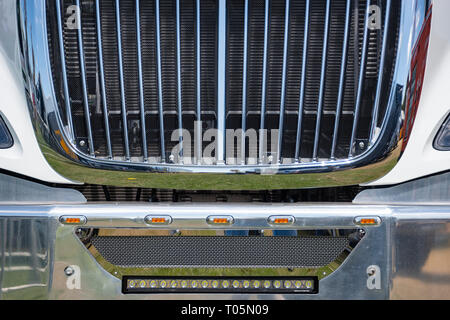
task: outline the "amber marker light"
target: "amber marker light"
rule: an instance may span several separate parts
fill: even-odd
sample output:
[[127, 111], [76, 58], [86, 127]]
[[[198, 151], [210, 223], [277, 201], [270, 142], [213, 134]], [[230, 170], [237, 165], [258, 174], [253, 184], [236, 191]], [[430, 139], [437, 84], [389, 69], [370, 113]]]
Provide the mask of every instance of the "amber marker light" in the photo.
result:
[[207, 223], [213, 225], [230, 225], [234, 223], [234, 218], [230, 216], [209, 216], [207, 219]]
[[61, 216], [59, 219], [59, 220], [62, 224], [71, 225], [83, 225], [87, 222], [87, 218], [83, 216]]
[[354, 222], [356, 225], [365, 226], [379, 226], [381, 223], [381, 218], [379, 217], [358, 217], [356, 218], [355, 218]]
[[272, 225], [290, 225], [294, 223], [295, 222], [295, 218], [292, 216], [272, 216], [268, 218], [268, 223]]
[[149, 215], [150, 216], [146, 216], [144, 219], [147, 224], [154, 225], [167, 225], [171, 223], [172, 223], [172, 218], [169, 216], [153, 216]]

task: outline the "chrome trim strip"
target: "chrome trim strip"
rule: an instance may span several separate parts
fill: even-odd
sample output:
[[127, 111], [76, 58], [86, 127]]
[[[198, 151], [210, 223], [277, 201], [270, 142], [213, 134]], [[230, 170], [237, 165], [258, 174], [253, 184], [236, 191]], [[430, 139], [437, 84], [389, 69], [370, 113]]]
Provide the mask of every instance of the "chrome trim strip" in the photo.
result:
[[347, 59], [348, 45], [351, 19], [351, 0], [347, 0], [346, 11], [346, 18], [344, 36], [342, 56], [341, 66], [341, 70], [339, 84], [339, 91], [337, 104], [334, 130], [331, 154], [330, 158], [335, 161], [335, 155], [338, 137], [340, 121], [340, 116], [341, 116], [344, 93], [345, 76], [347, 63]]
[[323, 103], [325, 87], [325, 75], [327, 62], [328, 40], [329, 31], [330, 9], [330, 0], [327, 0], [326, 7], [326, 12], [324, 32], [324, 36], [322, 58], [321, 73], [319, 93], [319, 97], [317, 110], [316, 123], [314, 143], [313, 156], [313, 161], [318, 162], [318, 152], [320, 133], [321, 119], [322, 117]]
[[159, 110], [160, 133], [161, 147], [161, 162], [164, 163], [166, 162], [165, 146], [164, 127], [164, 119], [163, 102], [162, 81], [161, 58], [161, 52], [160, 29], [160, 11], [159, 0], [155, 0], [156, 24], [156, 42], [157, 48], [156, 52], [157, 56], [157, 66], [158, 88]]
[[217, 44], [218, 42], [217, 63], [217, 136], [217, 164], [225, 164], [225, 146], [226, 116], [226, 73], [225, 68], [227, 61], [226, 62], [227, 30], [227, 4], [226, 0], [218, 0], [218, 37]]
[[244, 37], [243, 66], [243, 70], [242, 93], [242, 121], [241, 125], [242, 129], [241, 142], [241, 163], [243, 166], [246, 162], [246, 134], [245, 136], [246, 128], [246, 124], [247, 102], [247, 78], [248, 46], [248, 31], [249, 25], [248, 27], [249, 21], [248, 15], [249, 7], [249, 0], [245, 0], [244, 24]]
[[266, 91], [267, 71], [268, 49], [268, 40], [269, 24], [269, 20], [270, 0], [265, 0], [264, 40], [263, 64], [262, 79], [261, 102], [261, 116], [260, 120], [259, 143], [259, 155], [258, 160], [259, 164], [262, 164], [264, 159], [264, 142], [263, 144], [264, 136], [265, 121], [266, 103]]
[[125, 89], [123, 71], [122, 43], [121, 38], [121, 33], [120, 10], [120, 0], [115, 0], [116, 20], [116, 25], [118, 49], [119, 71], [119, 77], [121, 97], [121, 107], [123, 127], [124, 144], [125, 150], [126, 160], [129, 161], [130, 159], [130, 155], [128, 133], [127, 112], [126, 108], [125, 93]]
[[58, 35], [60, 56], [62, 72], [63, 84], [64, 97], [66, 113], [68, 125], [68, 134], [72, 143], [74, 142], [73, 120], [72, 119], [71, 102], [68, 87], [67, 73], [66, 66], [65, 55], [63, 34], [63, 30], [61, 18], [61, 13], [62, 15], [61, 9], [60, 0], [55, 0], [57, 15], [56, 13], [58, 28]]
[[279, 123], [278, 141], [277, 148], [277, 163], [280, 165], [281, 161], [282, 141], [283, 137], [284, 117], [285, 109], [286, 84], [287, 70], [287, 60], [289, 31], [290, 9], [290, 0], [286, 0], [285, 9], [285, 23], [284, 36], [283, 59], [282, 75], [281, 96], [280, 106]]
[[306, 72], [307, 57], [308, 45], [309, 29], [310, 11], [310, 0], [306, 0], [305, 17], [304, 33], [303, 38], [304, 36], [302, 59], [302, 69], [300, 89], [299, 104], [298, 114], [297, 133], [296, 140], [295, 159], [295, 163], [299, 163], [300, 159], [300, 152], [302, 124], [303, 120], [304, 96], [305, 92]]
[[180, 29], [181, 25], [180, 18], [180, 0], [176, 0], [176, 48], [177, 70], [177, 90], [178, 96], [177, 105], [178, 109], [177, 111], [178, 115], [179, 137], [180, 152], [179, 163], [183, 165], [183, 132], [182, 109], [182, 90], [181, 67], [181, 33]]
[[77, 18], [80, 24], [80, 26], [77, 30], [80, 63], [81, 81], [82, 86], [83, 102], [85, 118], [87, 134], [88, 134], [89, 150], [92, 157], [95, 157], [94, 147], [92, 134], [92, 130], [91, 126], [89, 105], [88, 94], [86, 79], [86, 75], [84, 53], [83, 38], [81, 24], [81, 11], [80, 0], [76, 0], [76, 4], [79, 9], [77, 11]]
[[197, 164], [201, 165], [202, 157], [202, 129], [201, 118], [202, 120], [201, 111], [201, 5], [200, 0], [196, 0], [196, 53], [197, 57], [196, 61], [197, 87], [197, 104], [196, 108], [197, 123], [195, 124], [197, 129], [196, 136], [196, 150]]
[[141, 129], [142, 137], [143, 157], [144, 162], [148, 161], [147, 138], [146, 136], [147, 134], [146, 130], [145, 115], [144, 88], [143, 79], [142, 58], [141, 37], [141, 32], [140, 28], [141, 24], [140, 19], [140, 0], [136, 0], [136, 18], [137, 44], [138, 72], [139, 84], [140, 106], [140, 113]]
[[372, 116], [372, 121], [370, 130], [369, 143], [371, 146], [372, 141], [378, 121], [378, 115], [380, 104], [381, 96], [381, 92], [384, 75], [384, 70], [385, 58], [387, 46], [387, 41], [389, 29], [390, 16], [391, 4], [391, 0], [387, 0], [386, 5], [386, 14], [384, 28], [383, 41], [381, 53], [380, 57], [380, 61], [377, 87], [376, 94]]
[[101, 89], [102, 101], [103, 113], [104, 115], [105, 133], [107, 144], [108, 155], [109, 159], [112, 159], [112, 148], [111, 144], [110, 131], [108, 110], [106, 94], [106, 88], [104, 76], [103, 52], [102, 43], [101, 17], [100, 16], [100, 1], [95, 1], [96, 7], [96, 17], [97, 33], [98, 51], [99, 67], [100, 71], [99, 74]]
[[367, 55], [367, 48], [368, 44], [369, 30], [368, 25], [370, 17], [370, 0], [367, 0], [366, 5], [366, 11], [364, 27], [364, 35], [363, 42], [362, 46], [363, 46], [362, 50], [360, 68], [359, 79], [358, 83], [357, 96], [354, 114], [354, 117], [352, 133], [349, 152], [349, 158], [352, 158], [354, 154], [353, 151], [353, 146], [356, 138], [358, 122], [359, 118], [360, 107], [362, 98], [362, 92], [364, 80], [365, 68], [366, 61]]

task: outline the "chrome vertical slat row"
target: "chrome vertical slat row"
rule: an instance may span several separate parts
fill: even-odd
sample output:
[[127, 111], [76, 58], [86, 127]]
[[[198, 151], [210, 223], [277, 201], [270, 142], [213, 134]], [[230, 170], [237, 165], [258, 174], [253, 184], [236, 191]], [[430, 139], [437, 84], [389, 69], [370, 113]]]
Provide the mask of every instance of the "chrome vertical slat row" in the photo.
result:
[[69, 94], [67, 73], [65, 56], [64, 45], [63, 32], [62, 19], [61, 17], [62, 13], [61, 9], [60, 0], [55, 0], [56, 6], [56, 17], [58, 28], [58, 32], [59, 54], [60, 54], [63, 88], [66, 113], [67, 120], [68, 124], [68, 134], [70, 139], [73, 144], [74, 141], [74, 135], [72, 115], [70, 94]]
[[227, 25], [227, 19], [226, 15], [227, 11], [227, 0], [218, 0], [218, 37], [217, 41], [218, 45], [217, 54], [217, 164], [225, 164], [225, 133], [226, 127], [225, 123], [226, 113], [225, 102], [226, 90], [226, 65]]
[[245, 0], [244, 19], [244, 41], [243, 64], [242, 99], [242, 121], [241, 126], [242, 130], [241, 141], [241, 164], [245, 164], [246, 154], [246, 124], [247, 102], [247, 73], [248, 51], [248, 22], [249, 18], [248, 16], [249, 4], [249, 0]]
[[[79, 52], [80, 66], [81, 78], [83, 101], [84, 111], [86, 127], [90, 155], [95, 157], [94, 147], [92, 133], [89, 105], [86, 77], [85, 62], [84, 55], [83, 38], [81, 25], [77, 30], [78, 42]], [[77, 19], [81, 22], [81, 11], [80, 0], [76, 0], [76, 3], [78, 10], [76, 10]]]
[[145, 114], [144, 91], [143, 75], [142, 58], [141, 31], [140, 30], [141, 26], [140, 17], [140, 0], [136, 0], [136, 23], [137, 49], [138, 67], [139, 89], [140, 117], [142, 138], [143, 156], [144, 162], [148, 161], [147, 138], [147, 133], [145, 119]]
[[96, 9], [96, 15], [97, 37], [97, 42], [99, 65], [99, 75], [101, 88], [102, 102], [102, 106], [104, 118], [105, 132], [107, 147], [108, 156], [111, 160], [113, 156], [112, 151], [111, 141], [109, 120], [106, 93], [106, 88], [104, 76], [103, 52], [102, 43], [101, 19], [100, 18], [100, 1], [95, 1]]
[[196, 150], [197, 164], [201, 164], [202, 158], [202, 127], [201, 120], [202, 122], [201, 111], [201, 32], [201, 7], [200, 0], [196, 0], [196, 82], [197, 89], [196, 112], [196, 142]]
[[379, 72], [375, 99], [372, 117], [372, 122], [370, 130], [369, 140], [369, 144], [372, 145], [374, 141], [373, 142], [375, 132], [378, 122], [378, 116], [381, 99], [381, 91], [383, 82], [385, 61], [387, 46], [388, 32], [389, 28], [390, 16], [391, 4], [391, 0], [387, 0], [386, 5], [386, 9], [384, 26], [383, 39], [380, 60]]
[[119, 80], [121, 100], [121, 104], [122, 122], [123, 128], [124, 146], [125, 150], [126, 160], [130, 160], [130, 154], [128, 134], [127, 110], [126, 105], [125, 94], [124, 73], [123, 66], [122, 47], [121, 32], [120, 9], [120, 0], [115, 0], [116, 18], [116, 23], [117, 39], [118, 49], [119, 71]]
[[269, 25], [269, 20], [270, 0], [265, 0], [264, 26], [264, 34], [263, 57], [262, 81], [261, 98], [261, 116], [260, 121], [259, 144], [259, 164], [262, 164], [264, 159], [264, 139], [266, 139], [264, 132], [265, 128], [265, 123], [266, 101], [266, 87], [267, 75], [268, 53], [268, 47]]
[[290, 0], [286, 0], [285, 7], [285, 21], [283, 53], [282, 79], [280, 108], [279, 121], [277, 151], [277, 163], [281, 163], [281, 156], [283, 135], [284, 121], [285, 106], [286, 88], [287, 66], [288, 43], [289, 31], [290, 7]]
[[329, 31], [330, 9], [330, 0], [327, 0], [326, 7], [325, 25], [324, 32], [324, 36], [322, 58], [321, 73], [320, 80], [319, 97], [317, 110], [316, 123], [313, 154], [313, 161], [318, 161], [318, 152], [320, 133], [321, 120], [322, 116], [323, 104], [325, 85], [325, 80], [327, 60], [328, 40]]
[[306, 72], [307, 57], [308, 45], [309, 25], [310, 15], [310, 0], [306, 0], [305, 6], [305, 12], [304, 37], [302, 59], [302, 69], [300, 89], [299, 102], [298, 114], [297, 131], [296, 139], [295, 160], [296, 164], [300, 161], [301, 135], [302, 129], [303, 115], [304, 103]]
[[341, 65], [340, 73], [339, 88], [337, 104], [336, 110], [336, 114], [334, 127], [332, 144], [331, 157], [330, 155], [331, 160], [335, 160], [336, 148], [338, 139], [338, 135], [344, 95], [345, 76], [346, 70], [347, 57], [348, 47], [349, 34], [350, 30], [351, 10], [351, 0], [347, 0], [346, 7], [346, 14], [344, 36]]
[[156, 43], [157, 67], [158, 89], [159, 114], [160, 130], [161, 154], [161, 162], [164, 163], [166, 162], [165, 148], [164, 127], [163, 103], [162, 88], [162, 81], [161, 58], [161, 50], [160, 27], [160, 0], [155, 0], [156, 22]]
[[177, 68], [177, 91], [178, 97], [177, 102], [178, 110], [178, 124], [179, 134], [180, 156], [180, 163], [183, 163], [183, 136], [182, 105], [182, 90], [181, 67], [181, 34], [180, 27], [181, 29], [180, 12], [180, 0], [176, 0], [176, 46]]
[[369, 32], [369, 25], [371, 9], [370, 6], [371, 0], [366, 0], [366, 7], [364, 27], [364, 34], [362, 48], [361, 60], [360, 65], [358, 85], [357, 94], [354, 113], [354, 119], [352, 128], [352, 132], [348, 155], [350, 159], [354, 156], [354, 146], [357, 132], [359, 116], [362, 99], [362, 95], [363, 87], [364, 83], [365, 69], [367, 55]]

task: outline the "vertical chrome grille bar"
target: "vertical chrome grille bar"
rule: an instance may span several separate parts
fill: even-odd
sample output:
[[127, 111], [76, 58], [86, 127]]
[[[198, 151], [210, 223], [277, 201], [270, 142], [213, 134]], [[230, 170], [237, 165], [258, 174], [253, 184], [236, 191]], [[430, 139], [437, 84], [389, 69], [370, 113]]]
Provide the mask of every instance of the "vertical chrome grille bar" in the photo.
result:
[[138, 70], [139, 84], [140, 106], [140, 114], [141, 128], [142, 138], [143, 156], [144, 162], [148, 161], [147, 138], [146, 126], [145, 119], [145, 114], [144, 91], [143, 77], [142, 60], [141, 37], [141, 33], [140, 26], [141, 28], [140, 13], [140, 0], [136, 0], [136, 16], [137, 46]]
[[364, 27], [364, 35], [362, 47], [362, 51], [360, 67], [359, 78], [358, 83], [357, 96], [355, 104], [354, 118], [350, 146], [349, 154], [349, 158], [353, 158], [353, 146], [356, 138], [359, 116], [360, 108], [362, 97], [362, 92], [364, 81], [365, 68], [367, 52], [368, 43], [369, 31], [368, 25], [370, 17], [370, 0], [366, 0], [366, 9]]
[[201, 112], [201, 28], [201, 7], [200, 0], [196, 0], [196, 60], [197, 96], [197, 107], [196, 112], [197, 120], [196, 124], [197, 128], [197, 135], [195, 138], [197, 157], [197, 163], [201, 165], [202, 153], [202, 135]]
[[86, 75], [84, 53], [83, 40], [81, 22], [81, 11], [80, 0], [76, 0], [76, 4], [78, 9], [77, 12], [77, 18], [79, 23], [79, 27], [77, 31], [79, 47], [80, 68], [81, 74], [81, 79], [83, 99], [83, 103], [85, 116], [86, 128], [87, 131], [90, 155], [95, 156], [90, 118], [89, 103], [87, 90]]
[[180, 28], [181, 24], [180, 17], [180, 0], [176, 0], [176, 44], [177, 66], [177, 73], [178, 107], [177, 111], [178, 115], [179, 134], [180, 156], [180, 163], [183, 164], [183, 135], [182, 128], [183, 130], [182, 117], [182, 90], [181, 67], [181, 34]]
[[104, 119], [105, 131], [107, 146], [108, 156], [111, 160], [112, 156], [112, 152], [110, 132], [109, 122], [107, 101], [106, 96], [106, 88], [104, 76], [103, 52], [102, 45], [101, 19], [100, 18], [100, 1], [98, 0], [94, 3], [96, 3], [96, 14], [97, 36], [98, 55], [99, 63], [99, 74], [101, 89], [102, 99], [102, 103]]
[[245, 164], [246, 160], [246, 129], [247, 97], [247, 73], [248, 51], [248, 14], [249, 0], [245, 0], [244, 19], [244, 35], [243, 68], [242, 95], [242, 122], [241, 127], [242, 125], [241, 148], [241, 164]]
[[218, 16], [218, 43], [217, 66], [217, 116], [217, 164], [225, 164], [225, 117], [226, 107], [225, 109], [226, 81], [226, 72], [225, 70], [226, 66], [227, 22], [226, 11], [227, 13], [226, 0], [218, 0], [219, 3], [218, 8], [219, 9]]
[[295, 161], [297, 164], [300, 160], [300, 154], [301, 138], [303, 117], [304, 99], [305, 92], [306, 72], [307, 57], [308, 45], [309, 27], [310, 7], [310, 0], [306, 0], [305, 14], [304, 37], [302, 59], [302, 69], [300, 89], [298, 115], [297, 132], [296, 140]]
[[390, 18], [391, 0], [387, 0], [386, 5], [386, 14], [384, 26], [384, 30], [382, 47], [380, 59], [379, 71], [377, 83], [376, 95], [373, 112], [369, 140], [369, 145], [372, 145], [376, 127], [378, 122], [378, 116], [380, 104], [382, 85], [383, 81], [385, 60], [388, 34], [389, 24]]
[[74, 142], [74, 136], [72, 115], [71, 106], [70, 96], [68, 86], [67, 74], [65, 54], [64, 46], [63, 31], [61, 15], [62, 14], [60, 0], [55, 0], [56, 6], [57, 15], [58, 35], [59, 49], [60, 55], [63, 86], [66, 114], [68, 125], [68, 132], [69, 138], [72, 143]]
[[266, 87], [267, 71], [268, 49], [268, 40], [269, 24], [269, 20], [270, 0], [265, 0], [265, 7], [264, 40], [263, 64], [262, 79], [261, 102], [261, 116], [260, 121], [259, 144], [259, 164], [263, 163], [264, 153], [263, 155], [264, 149], [264, 143], [265, 138], [266, 138], [264, 134], [265, 124], [266, 100]]
[[313, 161], [318, 161], [318, 151], [319, 145], [322, 113], [323, 107], [323, 103], [325, 87], [325, 80], [327, 61], [328, 39], [329, 31], [330, 9], [330, 0], [327, 0], [326, 7], [326, 12], [324, 32], [324, 36], [322, 56], [321, 73], [320, 80], [319, 97], [317, 111], [316, 123], [314, 143], [313, 156]]
[[125, 96], [124, 80], [123, 69], [122, 44], [121, 39], [121, 33], [120, 10], [120, 0], [116, 0], [115, 4], [116, 14], [116, 25], [118, 49], [119, 71], [120, 90], [121, 98], [121, 106], [123, 127], [124, 141], [126, 160], [130, 160], [130, 156], [128, 135], [127, 114]]
[[285, 103], [286, 89], [287, 64], [288, 42], [289, 30], [290, 8], [290, 0], [286, 0], [285, 9], [285, 22], [283, 54], [282, 78], [281, 95], [280, 107], [279, 126], [278, 138], [277, 149], [277, 163], [281, 163], [281, 154], [283, 134], [284, 122]]
[[157, 57], [157, 65], [158, 87], [159, 114], [160, 128], [161, 152], [161, 162], [164, 163], [166, 162], [165, 148], [164, 129], [163, 101], [162, 88], [162, 81], [161, 58], [161, 54], [160, 31], [160, 15], [159, 0], [155, 0], [156, 24], [156, 39], [157, 51], [156, 49]]
[[332, 145], [331, 155], [330, 157], [333, 161], [335, 158], [336, 149], [341, 115], [344, 93], [344, 89], [346, 69], [347, 56], [348, 48], [348, 44], [350, 25], [351, 0], [347, 0], [345, 25], [343, 46], [339, 85], [339, 90], [337, 103], [336, 114], [334, 129]]

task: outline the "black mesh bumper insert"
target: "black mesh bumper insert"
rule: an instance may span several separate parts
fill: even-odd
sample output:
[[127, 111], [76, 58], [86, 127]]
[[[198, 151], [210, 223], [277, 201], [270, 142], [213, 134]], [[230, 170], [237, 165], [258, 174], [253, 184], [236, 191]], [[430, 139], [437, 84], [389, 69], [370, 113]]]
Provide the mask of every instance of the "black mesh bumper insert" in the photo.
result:
[[303, 237], [284, 236], [268, 237], [236, 236], [94, 236], [91, 240], [92, 244], [103, 257], [111, 264], [123, 267], [227, 267], [272, 268], [276, 267], [309, 268], [323, 267], [336, 260], [349, 244], [349, 239], [345, 237], [333, 237], [325, 236]]

